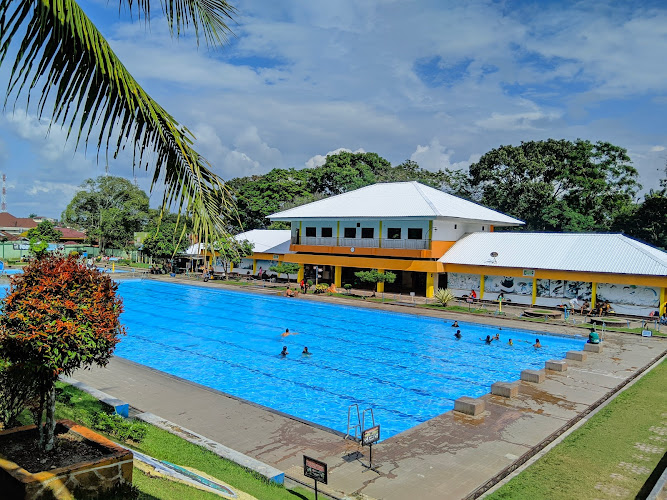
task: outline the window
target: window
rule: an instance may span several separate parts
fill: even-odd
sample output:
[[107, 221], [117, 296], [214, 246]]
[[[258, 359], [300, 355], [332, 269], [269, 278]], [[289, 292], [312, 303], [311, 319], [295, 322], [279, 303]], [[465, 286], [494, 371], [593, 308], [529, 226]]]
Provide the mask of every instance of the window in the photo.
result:
[[390, 239], [400, 239], [401, 237], [401, 228], [388, 228], [387, 233], [387, 238]]
[[485, 226], [482, 226], [482, 231], [486, 230], [485, 229]]
[[314, 227], [306, 227], [305, 229], [305, 233], [306, 237], [316, 237], [316, 228]]
[[372, 239], [374, 236], [374, 228], [362, 228], [361, 231], [361, 238]]
[[422, 228], [408, 228], [408, 239], [422, 239], [422, 232], [423, 232]]
[[344, 229], [344, 237], [347, 238], [356, 238], [356, 228], [354, 227], [347, 227], [345, 228]]
[[457, 228], [457, 224], [455, 224], [454, 227], [455, 231]]
[[332, 236], [332, 228], [330, 227], [325, 227], [321, 228], [321, 237], [324, 238], [331, 238]]

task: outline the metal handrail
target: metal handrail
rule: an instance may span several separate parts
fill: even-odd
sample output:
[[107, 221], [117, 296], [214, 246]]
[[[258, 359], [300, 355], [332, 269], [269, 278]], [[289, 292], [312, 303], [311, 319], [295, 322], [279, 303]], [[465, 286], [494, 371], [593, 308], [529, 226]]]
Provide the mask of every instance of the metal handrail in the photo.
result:
[[[361, 421], [358, 404], [351, 404], [348, 408], [348, 414], [347, 431], [345, 437], [347, 440], [350, 436], [350, 430], [352, 429], [354, 432], [354, 439], [358, 441], [361, 437], [357, 435], [357, 431], [361, 432]], [[352, 408], [354, 407], [356, 408], [357, 418], [357, 424], [351, 426], [351, 422]]]
[[429, 249], [430, 241], [426, 239], [390, 239], [370, 238], [320, 237], [307, 237], [303, 236], [299, 239], [293, 236], [290, 243], [295, 244], [319, 246], [336, 246], [347, 247], [370, 248], [405, 249], [421, 250], [425, 250]]
[[365, 416], [367, 412], [370, 412], [371, 420], [372, 424], [371, 427], [374, 427], [375, 425], [373, 409], [371, 408], [367, 408], [365, 409], [364, 409], [361, 415], [361, 426], [362, 426], [361, 430], [362, 434], [367, 428], [365, 425]]

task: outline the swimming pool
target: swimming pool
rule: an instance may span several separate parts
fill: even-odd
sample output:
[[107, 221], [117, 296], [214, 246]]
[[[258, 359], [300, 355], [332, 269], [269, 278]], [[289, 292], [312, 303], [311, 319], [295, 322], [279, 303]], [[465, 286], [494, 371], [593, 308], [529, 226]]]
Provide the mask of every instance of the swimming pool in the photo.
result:
[[[544, 360], [563, 357], [568, 350], [581, 349], [586, 340], [540, 335], [543, 349], [533, 349], [536, 333], [463, 322], [459, 322], [463, 338], [457, 341], [450, 323], [438, 319], [302, 300], [146, 280], [120, 282], [125, 308], [122, 319], [129, 333], [116, 348], [116, 355], [338, 431], [346, 432], [348, 405], [358, 403], [361, 409], [372, 407], [385, 439], [453, 408], [454, 400], [462, 396], [476, 397], [488, 393], [493, 382], [517, 380], [522, 369], [544, 368]], [[486, 345], [479, 338], [500, 333], [501, 341]], [[285, 344], [290, 354], [283, 359], [279, 354]], [[297, 334], [282, 339], [286, 327]], [[303, 346], [308, 346], [312, 356], [301, 356]], [[514, 341], [514, 348], [506, 345], [510, 336]]]

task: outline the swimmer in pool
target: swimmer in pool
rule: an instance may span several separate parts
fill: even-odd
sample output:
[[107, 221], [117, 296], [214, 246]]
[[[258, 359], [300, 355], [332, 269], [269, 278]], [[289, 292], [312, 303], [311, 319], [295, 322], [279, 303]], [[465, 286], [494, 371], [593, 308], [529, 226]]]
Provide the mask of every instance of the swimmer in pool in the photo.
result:
[[533, 346], [533, 347], [538, 348], [539, 348], [543, 347], [540, 342], [539, 338], [536, 338], [536, 341], [534, 345]]
[[493, 340], [500, 340], [499, 334], [498, 333], [494, 336]]
[[294, 333], [290, 332], [288, 328], [286, 328], [285, 332], [281, 334], [281, 337], [286, 337], [290, 335], [296, 335], [296, 333]]
[[460, 332], [460, 330], [457, 330], [455, 334], [454, 335], [457, 340], [459, 340], [463, 337], [462, 336]]
[[509, 347], [510, 346], [513, 346], [513, 342], [511, 338], [510, 338], [508, 342]]
[[458, 328], [459, 326], [458, 321], [455, 321], [451, 326], [451, 327], [455, 327]]
[[287, 346], [284, 346], [280, 354], [281, 357], [284, 357], [288, 355], [289, 354], [287, 350]]
[[307, 346], [304, 346], [304, 348], [302, 352], [302, 355], [311, 355], [313, 354], [309, 351]]
[[486, 339], [479, 339], [482, 340], [486, 343], [484, 344], [490, 345], [492, 341], [492, 339], [489, 334], [488, 336], [487, 334]]

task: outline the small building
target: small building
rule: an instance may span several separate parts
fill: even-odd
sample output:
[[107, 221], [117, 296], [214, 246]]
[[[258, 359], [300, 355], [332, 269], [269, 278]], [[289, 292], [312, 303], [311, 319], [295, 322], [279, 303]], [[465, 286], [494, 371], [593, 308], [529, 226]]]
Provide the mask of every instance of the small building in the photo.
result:
[[37, 222], [30, 218], [18, 218], [7, 212], [0, 212], [0, 231], [14, 235], [20, 235], [28, 230], [38, 226]]
[[[253, 255], [242, 259], [237, 265], [233, 266], [232, 271], [244, 275], [259, 275], [261, 270], [261, 275], [276, 276], [275, 272], [270, 270], [271, 267], [284, 261], [284, 256], [291, 253], [290, 246], [290, 230], [251, 230], [234, 236], [239, 241], [248, 240], [253, 246]], [[297, 275], [294, 274], [289, 276], [290, 279], [296, 279]]]
[[300, 264], [298, 280], [317, 270], [323, 281], [332, 281], [338, 287], [355, 281], [354, 271], [374, 269], [397, 273], [396, 283], [379, 284], [376, 290], [433, 297], [435, 289], [448, 287], [460, 296], [475, 288], [480, 298], [495, 299], [500, 292], [517, 303], [532, 305], [557, 305], [576, 297], [596, 304], [596, 300], [609, 300], [618, 313], [643, 314], [664, 308], [667, 292], [667, 253], [618, 234], [529, 233], [518, 231], [495, 232], [494, 228], [522, 226], [523, 222], [493, 210], [416, 182], [376, 184], [273, 214], [270, 220], [290, 222], [289, 249], [283, 254], [273, 250], [274, 260]]

